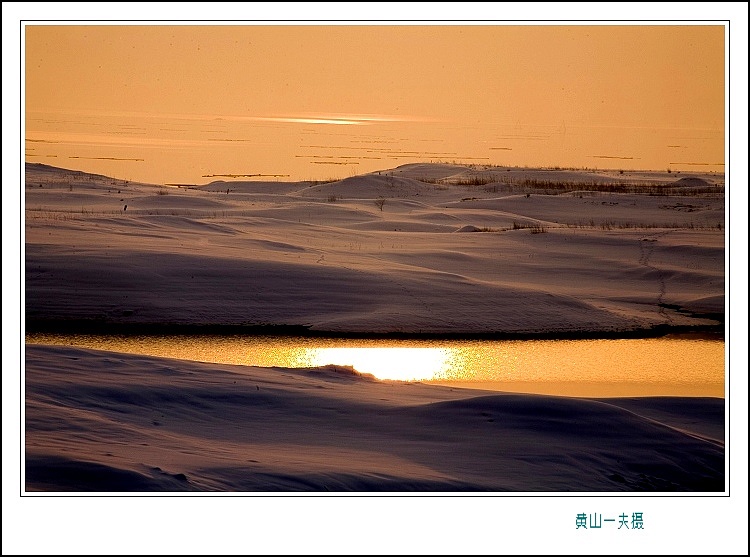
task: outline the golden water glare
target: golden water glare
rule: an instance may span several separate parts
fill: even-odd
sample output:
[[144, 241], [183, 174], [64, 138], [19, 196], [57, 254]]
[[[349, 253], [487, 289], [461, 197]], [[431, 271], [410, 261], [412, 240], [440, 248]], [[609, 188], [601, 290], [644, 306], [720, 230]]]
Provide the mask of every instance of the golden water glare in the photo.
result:
[[409, 381], [414, 380], [429, 380], [448, 376], [451, 371], [451, 363], [459, 360], [460, 349], [452, 348], [420, 347], [329, 347], [308, 349], [308, 355], [316, 366], [322, 366], [333, 363], [341, 365], [350, 365], [355, 369], [363, 373], [369, 373], [380, 379]]
[[492, 390], [573, 396], [725, 396], [725, 345], [723, 340], [680, 338], [597, 340], [473, 341], [337, 339], [251, 336], [118, 336], [27, 334], [25, 343], [73, 346], [119, 352], [233, 365], [297, 368], [318, 367], [329, 365], [348, 366], [382, 380], [415, 381]]

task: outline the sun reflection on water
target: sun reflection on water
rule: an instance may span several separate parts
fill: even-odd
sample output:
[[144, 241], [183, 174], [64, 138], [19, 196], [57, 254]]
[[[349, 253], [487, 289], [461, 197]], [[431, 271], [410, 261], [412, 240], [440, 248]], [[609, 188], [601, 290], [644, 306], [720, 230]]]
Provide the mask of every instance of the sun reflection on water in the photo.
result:
[[330, 347], [308, 349], [308, 357], [314, 366], [321, 366], [329, 364], [350, 365], [359, 372], [371, 374], [380, 379], [409, 381], [420, 380], [430, 380], [447, 376], [452, 368], [457, 362], [458, 356], [453, 349], [428, 347], [424, 348], [400, 347]]
[[330, 365], [350, 366], [359, 372], [387, 380], [432, 382], [440, 384], [505, 391], [576, 396], [725, 396], [725, 345], [723, 340], [669, 338], [602, 340], [477, 341], [339, 339], [243, 336], [131, 336], [26, 334], [26, 344], [64, 345], [213, 363], [263, 367], [304, 368]]

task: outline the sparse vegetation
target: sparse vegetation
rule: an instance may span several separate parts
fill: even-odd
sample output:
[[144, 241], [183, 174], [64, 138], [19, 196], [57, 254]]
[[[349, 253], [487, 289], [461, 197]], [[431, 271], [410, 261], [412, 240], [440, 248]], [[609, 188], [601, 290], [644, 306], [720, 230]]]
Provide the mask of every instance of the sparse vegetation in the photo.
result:
[[338, 201], [338, 199], [336, 195], [332, 194], [328, 196], [327, 201], [330, 203], [334, 203]]
[[320, 185], [341, 181], [341, 178], [327, 178], [329, 179], [313, 180], [308, 180], [307, 183], [308, 183], [310, 187]]
[[621, 193], [656, 196], [669, 196], [673, 195], [699, 197], [722, 197], [724, 193], [724, 186], [707, 183], [651, 182], [637, 182], [617, 181], [607, 182], [574, 180], [570, 181], [550, 180], [493, 174], [484, 174], [479, 176], [440, 179], [430, 178], [417, 178], [420, 182], [440, 185], [444, 187], [455, 186], [468, 187], [483, 186], [484, 191], [488, 193], [503, 192], [526, 195], [533, 194], [554, 195], [575, 193], [578, 197], [579, 192], [588, 194], [605, 193]]
[[383, 208], [386, 202], [386, 198], [382, 197], [378, 197], [374, 202], [376, 206], [381, 210], [379, 211], [383, 211]]
[[521, 223], [514, 221], [512, 226], [512, 230], [529, 229], [532, 234], [545, 233], [548, 231], [547, 226], [537, 222], [533, 223]]
[[706, 196], [724, 196], [724, 187], [710, 184], [685, 186], [681, 185], [658, 183], [643, 184], [620, 182], [603, 183], [593, 182], [584, 183], [580, 182], [563, 182], [529, 179], [525, 179], [517, 184], [510, 184], [511, 191], [515, 190], [519, 193], [533, 193], [551, 195], [576, 192], [621, 193], [655, 196], [668, 196], [672, 195], [701, 197]]
[[686, 222], [682, 223], [674, 222], [666, 222], [658, 223], [625, 221], [623, 222], [608, 220], [597, 222], [592, 219], [588, 222], [567, 223], [563, 225], [568, 228], [593, 229], [600, 229], [605, 231], [630, 229], [637, 230], [663, 229], [676, 230], [711, 230], [716, 229], [721, 230], [723, 225], [720, 222], [715, 225], [706, 224], [704, 225], [699, 225], [693, 222]]
[[460, 178], [455, 181], [453, 181], [450, 183], [460, 186], [482, 186], [493, 183], [498, 181], [498, 179], [492, 176], [476, 175], [478, 176], [473, 176], [464, 178]]

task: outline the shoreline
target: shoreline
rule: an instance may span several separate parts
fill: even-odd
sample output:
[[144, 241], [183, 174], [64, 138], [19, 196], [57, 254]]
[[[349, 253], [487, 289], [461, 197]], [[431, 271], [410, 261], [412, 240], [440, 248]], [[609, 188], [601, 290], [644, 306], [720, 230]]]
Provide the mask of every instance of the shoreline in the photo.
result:
[[395, 340], [486, 340], [490, 341], [559, 340], [651, 339], [672, 336], [687, 336], [700, 339], [725, 340], [725, 325], [656, 325], [650, 328], [602, 331], [527, 331], [523, 332], [497, 331], [453, 332], [448, 333], [412, 331], [351, 332], [313, 329], [304, 325], [266, 325], [188, 324], [115, 323], [92, 320], [53, 320], [35, 319], [26, 321], [24, 334], [92, 334], [134, 336], [220, 335], [233, 336], [268, 336], [314, 338]]

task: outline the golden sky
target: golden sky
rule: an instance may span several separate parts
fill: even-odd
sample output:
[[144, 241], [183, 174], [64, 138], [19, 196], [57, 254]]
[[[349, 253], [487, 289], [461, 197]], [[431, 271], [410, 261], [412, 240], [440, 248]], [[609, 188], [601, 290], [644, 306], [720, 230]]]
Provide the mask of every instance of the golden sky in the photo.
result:
[[26, 160], [156, 183], [203, 183], [222, 175], [273, 175], [288, 179], [322, 179], [390, 168], [410, 162], [438, 160], [503, 165], [634, 169], [724, 171], [725, 117], [725, 29], [723, 25], [309, 25], [136, 25], [26, 25], [25, 35]]

